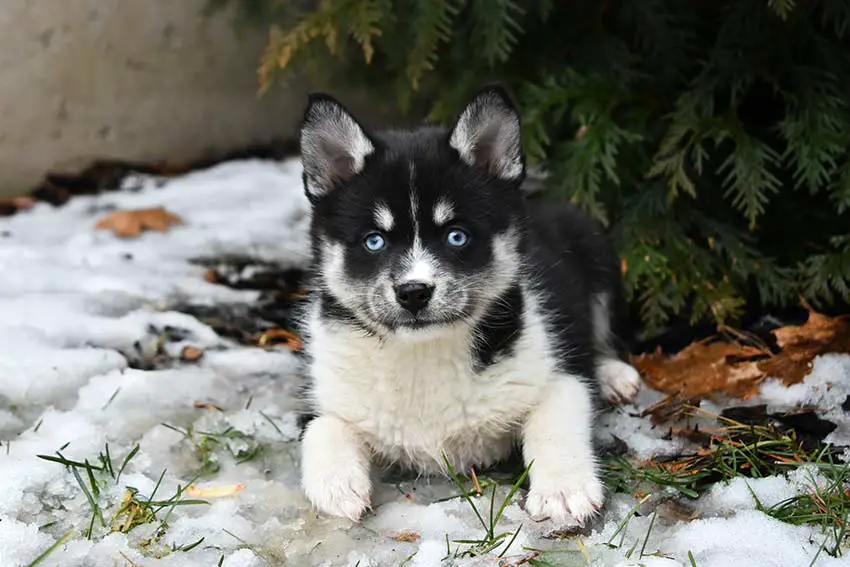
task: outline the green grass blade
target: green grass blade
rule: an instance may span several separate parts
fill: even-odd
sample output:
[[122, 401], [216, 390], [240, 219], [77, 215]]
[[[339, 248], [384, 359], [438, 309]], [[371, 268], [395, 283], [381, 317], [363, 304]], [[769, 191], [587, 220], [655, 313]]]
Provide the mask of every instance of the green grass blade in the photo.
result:
[[74, 530], [71, 530], [66, 533], [43, 552], [25, 567], [35, 567], [43, 561], [57, 549], [71, 538]]
[[518, 480], [515, 482], [505, 499], [496, 515], [493, 525], [497, 525], [504, 512], [504, 511], [528, 476], [534, 461], [531, 461], [520, 476]]
[[462, 483], [454, 470], [445, 453], [443, 453], [443, 458], [451, 477], [462, 493], [462, 496], [467, 502], [473, 510], [485, 531], [485, 532], [489, 533], [489, 527], [467, 493]]
[[137, 444], [131, 450], [124, 459], [119, 469], [116, 479], [116, 484], [118, 483], [122, 474], [129, 463], [135, 456], [140, 450], [140, 446]]

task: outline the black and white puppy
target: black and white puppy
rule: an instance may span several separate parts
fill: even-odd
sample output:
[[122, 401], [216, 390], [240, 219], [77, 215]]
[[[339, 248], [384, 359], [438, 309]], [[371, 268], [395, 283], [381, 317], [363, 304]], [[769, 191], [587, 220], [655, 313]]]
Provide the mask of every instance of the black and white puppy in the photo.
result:
[[603, 505], [603, 490], [592, 445], [592, 426], [597, 392], [612, 402], [632, 400], [640, 387], [639, 374], [619, 357], [615, 331], [621, 303], [619, 261], [600, 227], [575, 209], [557, 206], [534, 211], [520, 188], [525, 172], [518, 112], [502, 87], [482, 88], [449, 129], [428, 126], [411, 131], [370, 132], [332, 97], [320, 93], [310, 97], [300, 135], [305, 189], [312, 206], [313, 293], [303, 322], [309, 363], [307, 400], [314, 418], [307, 424], [302, 441], [302, 484], [308, 498], [321, 512], [357, 520], [370, 505], [372, 462], [399, 464], [421, 473], [445, 473], [444, 454], [458, 472], [494, 465], [519, 445], [526, 463], [532, 462], [526, 511], [564, 523], [587, 520]]

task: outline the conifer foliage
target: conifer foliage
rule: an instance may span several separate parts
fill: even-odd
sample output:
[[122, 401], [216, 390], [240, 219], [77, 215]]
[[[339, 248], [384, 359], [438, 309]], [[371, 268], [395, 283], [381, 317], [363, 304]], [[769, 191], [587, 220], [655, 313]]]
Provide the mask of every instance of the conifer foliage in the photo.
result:
[[267, 88], [292, 71], [307, 72], [327, 86], [346, 85], [370, 88], [376, 101], [395, 104], [411, 115], [447, 120], [481, 84], [498, 79], [516, 94], [523, 113], [526, 143], [531, 162], [547, 172], [547, 197], [575, 202], [611, 227], [622, 253], [622, 268], [630, 300], [648, 327], [658, 329], [674, 316], [732, 324], [749, 302], [772, 306], [806, 300], [814, 305], [850, 299], [850, 2], [842, 0], [720, 0], [685, 2], [678, 0], [395, 0], [212, 0], [216, 6], [238, 3], [243, 15], [270, 28], [270, 41], [258, 67], [261, 86]]

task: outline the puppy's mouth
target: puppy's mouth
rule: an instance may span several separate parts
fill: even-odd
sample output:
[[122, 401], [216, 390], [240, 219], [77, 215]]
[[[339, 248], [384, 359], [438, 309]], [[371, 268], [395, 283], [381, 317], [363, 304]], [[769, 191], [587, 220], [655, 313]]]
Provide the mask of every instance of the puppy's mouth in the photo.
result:
[[445, 327], [453, 325], [463, 320], [462, 314], [441, 314], [440, 316], [426, 315], [419, 315], [415, 316], [408, 314], [404, 315], [384, 323], [389, 329], [396, 331], [410, 331], [429, 330], [441, 327]]
[[404, 321], [397, 322], [397, 328], [401, 328], [413, 330], [423, 329], [436, 326], [446, 325], [451, 323], [451, 321], [441, 320], [419, 319], [418, 318]]

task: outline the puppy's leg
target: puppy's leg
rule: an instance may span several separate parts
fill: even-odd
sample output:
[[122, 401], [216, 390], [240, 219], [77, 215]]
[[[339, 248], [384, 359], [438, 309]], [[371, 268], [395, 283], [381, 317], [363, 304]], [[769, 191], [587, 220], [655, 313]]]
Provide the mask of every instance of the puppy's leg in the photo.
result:
[[596, 513], [603, 503], [603, 486], [597, 474], [597, 465], [592, 446], [592, 426], [593, 412], [590, 391], [576, 376], [560, 375], [548, 386], [540, 404], [530, 414], [522, 429], [523, 453], [526, 465], [533, 461], [530, 472], [530, 489], [526, 504], [526, 511], [533, 516], [550, 518], [561, 525], [573, 520], [582, 523]]
[[360, 438], [358, 432], [348, 424], [337, 418], [329, 416], [322, 416], [312, 420], [307, 426], [301, 443], [302, 451], [302, 486], [307, 497], [318, 510], [331, 515], [344, 517], [357, 521], [370, 505], [371, 490], [369, 448]]
[[593, 296], [591, 304], [594, 344], [597, 354], [596, 375], [602, 396], [611, 403], [619, 404], [632, 402], [638, 394], [641, 384], [640, 374], [632, 366], [621, 360], [617, 355], [616, 340], [615, 334], [612, 330], [612, 323], [616, 315], [611, 309], [611, 293], [599, 293]]

